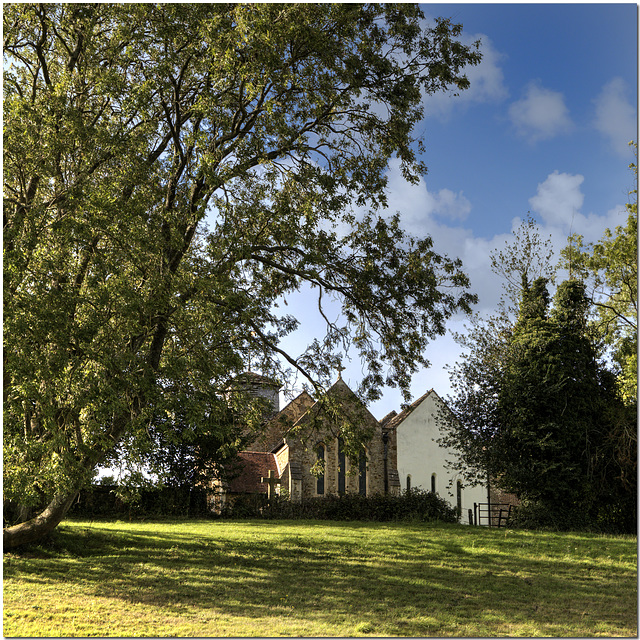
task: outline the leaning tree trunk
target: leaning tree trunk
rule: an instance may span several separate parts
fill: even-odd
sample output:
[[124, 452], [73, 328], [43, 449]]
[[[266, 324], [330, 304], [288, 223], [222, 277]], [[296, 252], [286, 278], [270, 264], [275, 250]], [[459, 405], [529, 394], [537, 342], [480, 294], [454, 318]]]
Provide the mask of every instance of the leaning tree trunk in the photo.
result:
[[61, 521], [73, 503], [79, 492], [69, 494], [57, 494], [43, 511], [35, 517], [25, 522], [9, 527], [3, 529], [3, 544], [4, 550], [11, 549], [21, 545], [34, 543], [40, 540], [54, 529]]

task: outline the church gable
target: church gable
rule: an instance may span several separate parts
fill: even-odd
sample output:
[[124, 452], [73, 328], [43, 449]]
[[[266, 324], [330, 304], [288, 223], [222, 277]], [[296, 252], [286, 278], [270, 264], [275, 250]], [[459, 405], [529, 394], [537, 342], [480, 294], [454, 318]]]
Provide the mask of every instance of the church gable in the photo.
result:
[[397, 458], [400, 481], [403, 488], [418, 488], [437, 493], [461, 514], [466, 516], [469, 509], [473, 509], [474, 503], [482, 503], [487, 501], [486, 486], [473, 487], [466, 487], [459, 473], [450, 467], [450, 462], [457, 458], [458, 453], [441, 445], [438, 441], [443, 434], [442, 429], [444, 414], [450, 414], [450, 409], [435, 391], [431, 390], [417, 400], [398, 415], [391, 419], [388, 424], [397, 429]]
[[[395, 436], [395, 429], [384, 428], [340, 377], [321, 400], [314, 400], [306, 391], [301, 394], [269, 421], [264, 431], [251, 445], [257, 451], [240, 453], [239, 461], [245, 468], [237, 480], [229, 486], [229, 492], [266, 492], [265, 484], [260, 484], [261, 477], [267, 477], [270, 467], [279, 479], [280, 485], [293, 501], [344, 493], [368, 495], [387, 492], [398, 493]], [[350, 461], [345, 454], [340, 432], [348, 420], [359, 429], [365, 443], [357, 460]]]
[[[398, 486], [395, 456], [395, 432], [382, 429], [380, 424], [343, 380], [339, 379], [328, 391], [324, 399], [316, 401], [284, 437], [287, 446], [290, 465], [298, 464], [301, 479], [298, 484], [293, 477], [286, 479], [287, 469], [283, 473], [283, 480], [289, 481], [291, 496], [298, 495], [303, 499], [343, 493], [357, 493], [365, 495], [395, 491]], [[346, 420], [352, 421], [365, 436], [365, 444], [357, 461], [350, 461], [345, 454], [340, 431]], [[325, 473], [316, 473], [323, 468]]]
[[258, 436], [252, 444], [252, 448], [258, 451], [273, 451], [283, 442], [283, 438], [298, 421], [309, 409], [315, 402], [307, 392], [302, 392], [268, 422], [263, 431]]
[[297, 421], [289, 432], [301, 438], [315, 437], [316, 432], [321, 433], [334, 438], [338, 436], [347, 421], [357, 426], [363, 434], [373, 435], [379, 423], [362, 402], [340, 377], [322, 399], [316, 401]]
[[387, 428], [397, 428], [421, 405], [433, 394], [432, 400], [438, 399], [443, 404], [444, 404], [433, 390], [430, 390], [398, 414], [394, 411], [384, 418], [383, 422]]

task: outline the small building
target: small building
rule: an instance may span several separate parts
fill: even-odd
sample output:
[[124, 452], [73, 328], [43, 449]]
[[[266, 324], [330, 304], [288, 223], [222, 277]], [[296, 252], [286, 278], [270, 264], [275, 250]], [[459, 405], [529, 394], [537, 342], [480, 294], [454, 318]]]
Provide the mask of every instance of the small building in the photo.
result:
[[457, 458], [458, 453], [439, 444], [438, 440], [442, 434], [440, 429], [443, 413], [450, 410], [434, 390], [430, 390], [399, 414], [387, 416], [385, 426], [395, 431], [397, 435], [397, 458], [399, 478], [403, 490], [410, 488], [418, 488], [437, 493], [459, 512], [461, 522], [468, 523], [469, 509], [474, 510], [474, 504], [487, 503], [489, 499], [487, 485], [467, 487], [458, 473], [450, 468], [447, 463]]

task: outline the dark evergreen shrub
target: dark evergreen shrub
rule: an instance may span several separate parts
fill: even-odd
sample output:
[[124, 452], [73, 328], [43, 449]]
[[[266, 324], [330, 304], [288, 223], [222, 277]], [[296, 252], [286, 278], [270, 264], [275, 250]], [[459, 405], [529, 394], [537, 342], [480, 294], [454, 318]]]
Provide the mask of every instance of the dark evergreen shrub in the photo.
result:
[[226, 506], [221, 515], [224, 518], [311, 519], [341, 521], [351, 520], [385, 522], [394, 521], [411, 521], [426, 522], [431, 521], [454, 522], [458, 520], [456, 510], [437, 494], [415, 489], [398, 496], [384, 495], [380, 494], [366, 497], [355, 494], [335, 495], [304, 500], [300, 503], [294, 503], [286, 499], [276, 498], [267, 503], [264, 496], [249, 495], [236, 498], [233, 503]]

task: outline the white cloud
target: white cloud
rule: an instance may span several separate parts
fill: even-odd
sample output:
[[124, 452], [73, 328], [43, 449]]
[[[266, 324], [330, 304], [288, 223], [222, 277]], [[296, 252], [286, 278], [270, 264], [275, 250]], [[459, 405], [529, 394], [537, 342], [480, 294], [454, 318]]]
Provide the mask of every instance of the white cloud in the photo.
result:
[[594, 242], [601, 238], [606, 228], [614, 229], [618, 225], [623, 224], [626, 218], [625, 207], [620, 205], [608, 211], [603, 215], [592, 213], [585, 214], [581, 210], [584, 203], [584, 195], [580, 188], [584, 180], [583, 175], [573, 175], [554, 171], [546, 180], [538, 185], [537, 194], [528, 200], [533, 211], [540, 215], [548, 232], [552, 234], [558, 243], [564, 243], [570, 234], [575, 233], [582, 235], [587, 242]]
[[415, 235], [425, 235], [438, 225], [435, 218], [453, 221], [460, 221], [466, 219], [471, 210], [471, 204], [461, 191], [456, 193], [448, 189], [442, 189], [437, 192], [430, 192], [422, 178], [414, 185], [407, 183], [402, 177], [399, 160], [395, 159], [390, 162], [390, 168], [388, 174], [388, 210], [394, 214], [397, 210], [401, 215], [404, 230]]
[[470, 87], [455, 96], [450, 93], [441, 93], [424, 97], [425, 116], [434, 116], [445, 119], [456, 105], [475, 103], [498, 102], [509, 97], [504, 81], [504, 75], [499, 63], [506, 57], [494, 48], [490, 38], [483, 34], [467, 35], [463, 34], [459, 40], [464, 44], [470, 47], [476, 40], [481, 40], [481, 46], [482, 60], [478, 65], [465, 67], [464, 72], [470, 82]]
[[621, 78], [617, 77], [603, 87], [602, 91], [594, 101], [596, 110], [595, 126], [609, 141], [614, 151], [624, 157], [630, 153], [628, 144], [631, 140], [636, 138], [637, 126], [636, 110], [627, 98], [627, 86]]
[[509, 116], [518, 133], [533, 143], [539, 140], [548, 139], [572, 130], [573, 125], [562, 94], [542, 87], [537, 83], [533, 82], [528, 85], [525, 96], [520, 100], [512, 104], [509, 109]]
[[508, 98], [508, 91], [504, 83], [504, 74], [499, 65], [506, 56], [495, 49], [489, 37], [483, 34], [477, 34], [463, 39], [464, 44], [468, 45], [477, 40], [481, 40], [482, 60], [479, 65], [467, 68], [466, 74], [471, 84], [470, 88], [461, 94], [461, 98], [466, 101], [485, 102], [496, 102]]
[[570, 225], [575, 215], [582, 207], [584, 200], [584, 196], [580, 190], [580, 186], [584, 180], [583, 175], [572, 175], [555, 171], [542, 183], [538, 184], [537, 194], [528, 200], [532, 209], [541, 215], [543, 220], [553, 226], [565, 226]]

